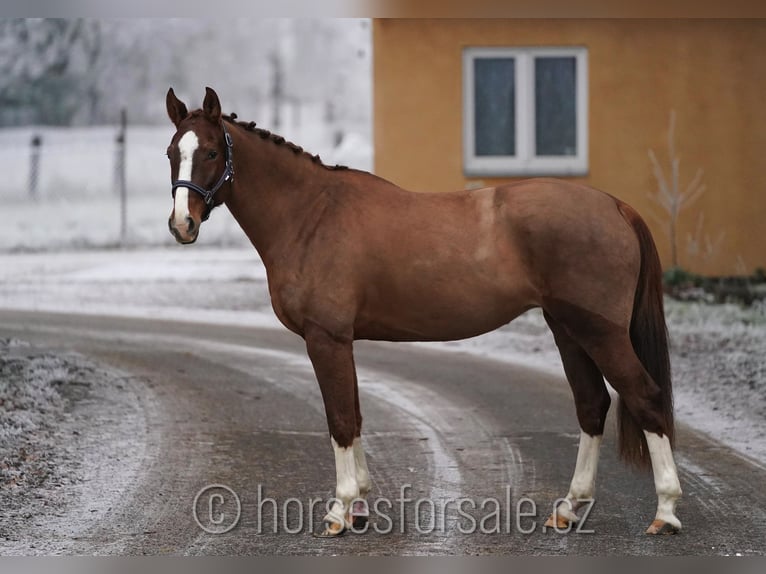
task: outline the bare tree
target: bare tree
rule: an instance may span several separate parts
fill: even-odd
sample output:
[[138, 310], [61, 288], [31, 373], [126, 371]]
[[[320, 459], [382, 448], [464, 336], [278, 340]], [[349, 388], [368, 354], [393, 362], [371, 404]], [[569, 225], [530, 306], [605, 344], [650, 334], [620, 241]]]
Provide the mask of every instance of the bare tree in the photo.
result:
[[661, 208], [664, 214], [651, 213], [661, 226], [669, 238], [671, 250], [671, 262], [673, 267], [679, 267], [677, 230], [679, 217], [682, 211], [696, 202], [706, 190], [706, 186], [702, 182], [703, 170], [699, 167], [694, 177], [682, 191], [680, 181], [680, 159], [676, 154], [674, 139], [675, 135], [675, 111], [671, 109], [668, 136], [668, 157], [670, 172], [668, 177], [652, 149], [648, 152], [658, 186], [657, 190], [648, 196]]
[[115, 122], [124, 107], [134, 123], [165, 122], [164, 94], [171, 85], [183, 96], [193, 100], [208, 84], [225, 93], [229, 112], [245, 106], [254, 119], [267, 123], [271, 114], [261, 105], [274, 100], [274, 62], [270, 55], [278, 53], [280, 78], [276, 99], [294, 105], [332, 102], [337, 123], [353, 123], [356, 129], [369, 130], [369, 106], [359, 104], [370, 100], [369, 23], [364, 20], [330, 19], [232, 19], [0, 19], [0, 125], [40, 123], [65, 125], [71, 124]]
[[35, 122], [64, 125], [72, 123], [75, 115], [84, 102], [93, 107], [97, 98], [92, 71], [101, 51], [100, 23], [94, 20], [72, 19], [12, 19], [0, 21], [0, 107], [3, 111], [0, 122], [7, 124]]
[[715, 259], [719, 255], [721, 246], [725, 237], [725, 232], [719, 232], [713, 239], [708, 233], [704, 232], [704, 213], [700, 213], [697, 220], [697, 224], [694, 233], [687, 234], [687, 253], [689, 257], [698, 259], [705, 263]]

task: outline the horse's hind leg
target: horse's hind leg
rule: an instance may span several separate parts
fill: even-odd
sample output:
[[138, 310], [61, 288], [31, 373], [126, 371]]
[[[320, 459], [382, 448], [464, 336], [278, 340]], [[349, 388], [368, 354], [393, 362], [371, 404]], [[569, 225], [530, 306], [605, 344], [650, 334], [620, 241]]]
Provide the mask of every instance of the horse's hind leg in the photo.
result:
[[602, 440], [606, 416], [610, 405], [610, 398], [600, 370], [578, 343], [574, 341], [563, 326], [558, 323], [546, 312], [545, 318], [553, 334], [561, 356], [567, 379], [573, 392], [578, 421], [581, 429], [580, 440], [574, 474], [566, 498], [558, 503], [554, 514], [546, 521], [545, 526], [565, 529], [578, 520], [577, 511], [580, 507], [593, 499], [594, 495], [600, 444]]
[[644, 465], [651, 461], [658, 503], [655, 519], [647, 530], [648, 534], [676, 533], [681, 529], [681, 523], [675, 514], [676, 501], [682, 494], [669, 438], [670, 434], [664, 411], [662, 391], [646, 370], [636, 354], [628, 332], [617, 328], [593, 334], [585, 339], [582, 343], [607, 380], [617, 391], [628, 412], [619, 413], [620, 424], [626, 426], [620, 432], [621, 447], [628, 441], [638, 441], [642, 435], [646, 438], [645, 447], [639, 448], [637, 453], [628, 452], [626, 456], [633, 456], [635, 464]]
[[318, 325], [311, 323], [306, 326], [304, 333], [308, 354], [313, 366], [321, 390], [336, 463], [336, 496], [332, 507], [323, 520], [323, 525], [316, 534], [321, 537], [337, 536], [351, 526], [351, 506], [354, 500], [359, 497], [360, 489], [357, 477], [357, 458], [354, 443], [358, 433], [355, 387], [356, 377], [353, 358], [352, 340], [336, 337]]

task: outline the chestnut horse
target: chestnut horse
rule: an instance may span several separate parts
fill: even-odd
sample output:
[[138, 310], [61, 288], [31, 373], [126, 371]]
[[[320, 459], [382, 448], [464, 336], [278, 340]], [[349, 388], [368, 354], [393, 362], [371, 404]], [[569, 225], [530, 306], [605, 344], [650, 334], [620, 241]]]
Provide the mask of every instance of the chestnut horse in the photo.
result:
[[659, 258], [648, 227], [634, 209], [614, 197], [583, 185], [551, 179], [534, 179], [478, 190], [428, 194], [411, 192], [364, 171], [327, 166], [284, 138], [222, 114], [218, 95], [208, 87], [202, 108], [191, 113], [170, 88], [166, 101], [168, 113], [177, 130], [168, 149], [175, 202], [168, 226], [179, 243], [193, 243], [211, 209], [225, 202], [264, 262], [273, 309], [281, 323], [304, 339], [322, 394], [336, 465], [336, 500], [320, 526], [319, 536], [336, 536], [351, 527], [354, 504], [370, 490], [370, 479], [360, 437], [362, 424], [353, 351], [353, 340], [442, 341], [471, 337], [498, 328], [533, 307], [540, 307], [556, 341], [574, 398], [581, 434], [574, 474], [568, 493], [546, 524], [563, 527], [578, 520], [577, 509], [593, 496], [599, 452], [610, 398], [604, 378], [619, 392], [619, 449], [624, 460], [646, 468], [651, 463], [658, 499], [656, 516], [646, 533], [676, 533], [681, 527], [674, 508], [681, 491], [672, 452], [673, 432], [672, 396]]

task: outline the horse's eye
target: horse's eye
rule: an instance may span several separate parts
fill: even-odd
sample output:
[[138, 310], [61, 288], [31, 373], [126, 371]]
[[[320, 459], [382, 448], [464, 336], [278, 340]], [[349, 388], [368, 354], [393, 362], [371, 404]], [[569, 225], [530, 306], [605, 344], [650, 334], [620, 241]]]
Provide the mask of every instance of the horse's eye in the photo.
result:
[[208, 159], [215, 159], [217, 156], [217, 152], [214, 150], [213, 150], [208, 153]]

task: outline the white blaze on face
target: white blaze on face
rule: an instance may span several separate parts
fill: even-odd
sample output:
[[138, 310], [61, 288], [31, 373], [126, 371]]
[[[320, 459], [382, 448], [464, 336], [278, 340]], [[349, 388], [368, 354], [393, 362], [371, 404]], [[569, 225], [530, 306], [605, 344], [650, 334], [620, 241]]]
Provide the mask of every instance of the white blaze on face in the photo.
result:
[[[190, 181], [192, 174], [192, 165], [194, 153], [198, 147], [199, 143], [197, 136], [193, 131], [187, 131], [181, 138], [178, 145], [180, 154], [180, 159], [178, 179]], [[184, 225], [189, 214], [189, 190], [185, 187], [178, 187], [175, 194], [174, 211], [176, 225]]]

